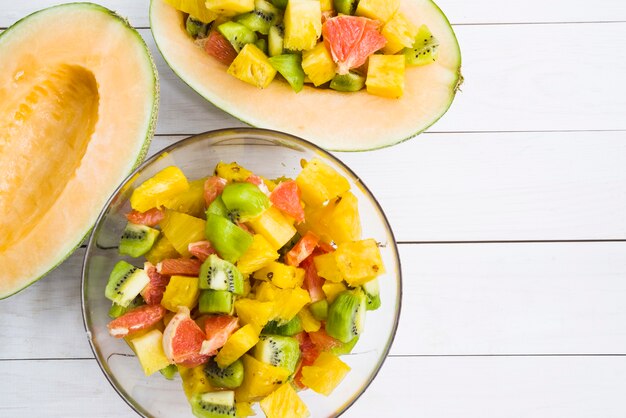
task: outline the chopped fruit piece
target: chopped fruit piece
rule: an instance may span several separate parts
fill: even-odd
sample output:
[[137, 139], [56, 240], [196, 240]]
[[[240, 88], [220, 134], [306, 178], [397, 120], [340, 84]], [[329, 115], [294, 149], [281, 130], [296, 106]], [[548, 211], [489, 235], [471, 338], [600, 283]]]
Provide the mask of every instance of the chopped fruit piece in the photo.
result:
[[307, 388], [301, 381], [302, 376], [301, 372], [303, 367], [312, 365], [319, 355], [320, 351], [312, 341], [307, 332], [301, 332], [295, 336], [299, 343], [301, 352], [301, 360], [300, 365], [294, 376], [294, 383], [301, 389]]
[[158, 263], [156, 267], [158, 273], [169, 276], [173, 275], [196, 276], [199, 274], [201, 263], [198, 259], [178, 258], [176, 259], [165, 259]]
[[294, 219], [299, 223], [304, 221], [304, 210], [300, 198], [301, 194], [297, 184], [294, 180], [290, 180], [279, 183], [271, 193], [270, 198], [271, 203], [277, 208]]
[[296, 179], [297, 184], [302, 194], [303, 201], [308, 205], [321, 206], [327, 201], [335, 198], [350, 190], [350, 185], [346, 179], [330, 166], [318, 159], [314, 158], [307, 162]]
[[168, 258], [178, 258], [180, 255], [171, 243], [164, 234], [161, 234], [149, 252], [145, 254], [146, 260], [152, 264], [155, 265], [162, 260]]
[[199, 285], [197, 277], [177, 276], [172, 276], [166, 288], [161, 301], [161, 305], [172, 312], [176, 312], [180, 306], [192, 309], [197, 302], [199, 294]]
[[236, 402], [236, 404], [237, 418], [245, 418], [247, 417], [256, 415], [256, 414], [252, 408], [252, 404], [249, 402]]
[[260, 88], [264, 88], [269, 85], [276, 75], [276, 71], [269, 61], [267, 56], [257, 47], [250, 43], [245, 45], [231, 64], [228, 69], [228, 73], [241, 80]]
[[316, 44], [322, 32], [322, 25], [321, 20], [322, 18], [320, 0], [290, 0], [287, 4], [284, 17], [284, 24], [285, 28], [284, 39], [284, 48], [291, 50], [308, 50], [313, 48]]
[[[302, 68], [309, 79], [315, 86], [319, 86], [331, 80], [336, 75], [336, 65], [329, 51], [323, 42], [320, 42], [312, 48], [304, 51], [302, 57]], [[302, 0], [306, 2], [311, 0]]]
[[222, 348], [228, 339], [239, 327], [239, 319], [229, 315], [215, 315], [207, 318], [204, 325], [206, 340], [202, 343], [202, 347], [200, 353], [205, 355], [214, 356], [220, 348]]
[[146, 377], [166, 367], [171, 363], [164, 353], [162, 342], [163, 338], [163, 334], [157, 328], [141, 336], [132, 339], [131, 342], [133, 349], [137, 355]]
[[288, 414], [290, 418], [307, 418], [310, 414], [306, 405], [300, 398], [289, 382], [284, 384], [277, 389], [268, 396], [263, 399], [260, 403], [262, 409], [268, 418], [281, 418], [285, 417], [285, 411], [289, 411]]
[[245, 298], [239, 299], [235, 302], [235, 308], [237, 315], [243, 324], [250, 324], [256, 328], [260, 332], [274, 314], [274, 303], [270, 302], [264, 302], [257, 300]]
[[161, 305], [143, 305], [126, 312], [126, 313], [110, 322], [107, 326], [109, 334], [117, 338], [122, 338], [137, 331], [143, 330], [149, 328], [159, 322], [163, 317], [166, 311]]
[[292, 238], [296, 231], [292, 223], [284, 216], [275, 207], [271, 206], [257, 218], [250, 221], [248, 223], [254, 230], [258, 234], [263, 235], [272, 246], [276, 249], [280, 248]]
[[276, 335], [261, 335], [260, 340], [256, 345], [254, 349], [254, 354], [255, 358], [265, 363], [280, 367], [284, 367], [292, 373], [294, 373], [300, 357], [300, 352], [298, 340], [292, 337]]
[[257, 400], [268, 395], [281, 385], [286, 382], [290, 374], [289, 370], [284, 368], [270, 365], [262, 362], [249, 355], [245, 354], [242, 359], [244, 364], [244, 378], [242, 384], [235, 391], [236, 400], [247, 402]]
[[[237, 52], [231, 43], [217, 30], [214, 29], [209, 31], [208, 37], [204, 43], [204, 49], [207, 53], [215, 58], [220, 62], [226, 65], [230, 65], [237, 55]], [[211, 201], [207, 200], [207, 207], [210, 202]], [[210, 177], [207, 182], [211, 179]]]
[[160, 304], [165, 290], [170, 278], [162, 275], [158, 273], [156, 267], [149, 262], [145, 262], [144, 265], [144, 270], [147, 274], [149, 278], [149, 283], [144, 287], [140, 293], [143, 298], [148, 305], [156, 305]]
[[217, 165], [215, 169], [216, 175], [231, 182], [243, 182], [253, 174], [251, 171], [240, 165], [235, 162], [227, 163], [220, 161]]
[[325, 207], [309, 207], [305, 208], [307, 219], [304, 225], [300, 226], [301, 230], [311, 230], [319, 236], [322, 241], [339, 243], [355, 241], [361, 239], [361, 227], [357, 199], [351, 192], [347, 192], [338, 198], [330, 201]]
[[170, 321], [164, 331], [163, 336], [163, 350], [168, 359], [173, 363], [182, 363], [190, 359], [199, 355], [202, 344], [205, 339], [205, 334], [190, 317], [189, 308], [181, 307], [176, 315]]
[[187, 32], [191, 37], [196, 38], [201, 37], [199, 38], [205, 37], [208, 26], [207, 24], [195, 18], [191, 15], [188, 15], [186, 21], [185, 27]]
[[281, 335], [286, 336], [293, 336], [303, 331], [302, 323], [301, 319], [297, 315], [289, 321], [285, 323], [274, 320], [268, 322], [263, 328], [262, 333], [265, 334]]
[[206, 7], [211, 11], [223, 16], [232, 16], [248, 12], [254, 10], [254, 0], [206, 0]]
[[203, 313], [220, 313], [229, 314], [233, 311], [234, 294], [226, 290], [219, 290], [207, 289], [200, 292], [198, 307], [198, 312]]
[[366, 310], [374, 310], [378, 309], [381, 305], [380, 292], [378, 279], [375, 278], [367, 282], [362, 285], [362, 288], [366, 296]]
[[354, 290], [350, 291], [345, 291], [339, 294], [329, 307], [327, 321], [325, 327], [326, 332], [332, 337], [344, 343], [348, 343], [360, 335], [363, 328], [366, 306], [366, 300], [365, 296], [361, 290]]
[[384, 54], [395, 54], [407, 47], [412, 47], [414, 43], [418, 30], [407, 18], [403, 13], [397, 12], [383, 27], [381, 32], [388, 42], [383, 49]]
[[224, 368], [231, 364], [243, 355], [259, 341], [258, 330], [252, 325], [249, 324], [244, 326], [230, 336], [215, 358], [215, 360], [220, 367]]
[[369, 56], [385, 46], [387, 40], [380, 33], [378, 29], [381, 24], [377, 21], [362, 17], [345, 15], [341, 15], [336, 17], [329, 19], [324, 23], [323, 28], [324, 42], [331, 53], [333, 59], [337, 64], [337, 72], [340, 74], [348, 74], [350, 69], [358, 67], [364, 64]]
[[328, 335], [323, 328], [316, 331], [309, 332], [309, 336], [312, 342], [317, 348], [320, 352], [325, 351], [331, 351], [337, 347], [341, 347], [344, 343]]
[[242, 360], [239, 359], [227, 367], [223, 368], [219, 367], [213, 358], [210, 358], [205, 367], [205, 372], [209, 381], [213, 386], [221, 388], [234, 389], [240, 386], [243, 380], [244, 373]]
[[236, 17], [235, 21], [244, 25], [253, 31], [258, 32], [263, 35], [268, 35], [270, 27], [282, 18], [282, 12], [277, 9], [274, 5], [264, 0], [255, 0], [255, 8], [253, 11]]
[[161, 232], [157, 230], [144, 225], [137, 225], [129, 222], [124, 229], [119, 245], [119, 253], [123, 255], [128, 255], [132, 257], [138, 257], [147, 253], [151, 249], [160, 233]]
[[158, 208], [152, 208], [144, 212], [140, 212], [134, 209], [126, 215], [127, 220], [133, 224], [144, 225], [151, 227], [153, 227], [157, 225], [161, 222], [165, 215], [164, 211]]
[[254, 278], [258, 280], [265, 280], [269, 281], [276, 286], [282, 289], [287, 289], [302, 285], [304, 278], [304, 270], [293, 266], [288, 266], [282, 263], [273, 261], [266, 266], [254, 273]]
[[302, 383], [313, 390], [327, 396], [338, 386], [350, 369], [350, 367], [333, 354], [328, 352], [322, 352], [315, 361], [312, 366], [304, 366], [302, 369]]
[[162, 204], [165, 208], [170, 209], [196, 217], [202, 217], [204, 214], [204, 207], [203, 196], [205, 179], [200, 179], [189, 182], [189, 188], [185, 191], [166, 201]]
[[305, 259], [312, 254], [318, 243], [319, 239], [313, 232], [307, 231], [306, 233], [291, 250], [287, 253], [285, 258], [288, 265], [293, 266], [298, 266]]
[[204, 198], [206, 207], [208, 207], [222, 192], [227, 183], [227, 180], [218, 176], [211, 176], [205, 181], [204, 186]]
[[192, 412], [196, 417], [205, 418], [236, 418], [236, 411], [234, 395], [234, 391], [215, 391], [217, 392], [198, 393], [194, 394], [189, 401], [191, 405]]
[[328, 312], [328, 300], [322, 299], [317, 301], [310, 304], [309, 309], [312, 314], [314, 318], [320, 321], [326, 321]]
[[279, 255], [277, 251], [272, 246], [262, 234], [254, 234], [252, 243], [245, 253], [241, 256], [237, 262], [237, 267], [241, 273], [245, 275], [250, 274], [264, 267], [274, 260], [278, 259]]
[[437, 59], [439, 50], [439, 42], [431, 33], [426, 25], [422, 25], [415, 36], [414, 43], [410, 46], [404, 49], [404, 53], [407, 65], [413, 65], [417, 66], [430, 64]]
[[298, 314], [298, 316], [301, 320], [302, 326], [305, 332], [313, 332], [318, 331], [321, 327], [321, 322], [314, 318], [311, 312], [305, 306]]
[[215, 390], [210, 384], [204, 372], [204, 365], [202, 365], [187, 367], [181, 365], [177, 365], [177, 367], [183, 383], [182, 385], [186, 396], [189, 400], [194, 394], [209, 392]]
[[342, 281], [343, 279], [338, 267], [334, 252], [318, 255], [313, 258], [318, 275], [329, 281], [337, 283]]
[[369, 18], [378, 20], [384, 23], [390, 20], [400, 7], [400, 0], [359, 0], [355, 13], [360, 16], [364, 16]]
[[330, 88], [338, 91], [349, 92], [353, 92], [361, 90], [365, 87], [365, 77], [355, 72], [350, 71], [346, 74], [339, 74], [335, 75], [330, 84]]
[[127, 307], [140, 292], [150, 281], [148, 276], [145, 271], [134, 266], [125, 261], [121, 260], [114, 267], [109, 277], [105, 290], [105, 297], [123, 307]]
[[263, 301], [271, 301], [275, 302], [275, 317], [285, 322], [290, 321], [306, 304], [312, 302], [307, 291], [299, 287], [292, 289], [281, 289], [268, 282], [262, 282], [257, 288], [256, 293], [257, 299]]
[[199, 277], [199, 282], [200, 288], [225, 291], [231, 292], [239, 295], [243, 294], [243, 277], [237, 268], [231, 263], [225, 260], [220, 259], [217, 255], [211, 255], [202, 265]]
[[385, 272], [379, 248], [375, 240], [369, 239], [360, 241], [343, 243], [339, 245], [335, 253], [338, 267], [343, 277], [350, 286], [358, 286], [363, 284], [381, 274]]
[[339, 294], [347, 289], [346, 285], [342, 282], [336, 283], [331, 282], [327, 282], [321, 287], [326, 296], [326, 300], [330, 303], [334, 301], [338, 294]]
[[209, 23], [217, 18], [217, 14], [209, 10], [205, 4], [205, 0], [166, 0], [167, 4], [168, 3], [177, 9], [192, 16], [197, 19], [205, 23]]
[[304, 79], [305, 75], [301, 65], [302, 58], [300, 54], [280, 54], [269, 57], [269, 61], [274, 68], [281, 74], [290, 85], [295, 92], [298, 92], [302, 90], [304, 83]]
[[165, 217], [160, 225], [163, 233], [178, 253], [185, 257], [189, 257], [188, 245], [193, 242], [196, 242], [204, 239], [204, 234], [206, 222], [202, 219], [168, 209]]
[[316, 267], [314, 263], [315, 253], [314, 253], [301, 262], [301, 266], [305, 271], [303, 286], [309, 293], [311, 298], [312, 302], [315, 302], [325, 298], [325, 295], [322, 289], [325, 280], [319, 276]]
[[130, 199], [131, 207], [141, 213], [153, 208], [159, 208], [164, 202], [189, 188], [189, 184], [185, 176], [178, 167], [170, 166], [159, 172], [136, 188], [133, 192]]
[[260, 190], [258, 186], [248, 182], [228, 184], [224, 189], [221, 196], [223, 202], [229, 212], [229, 216], [236, 222], [243, 222], [256, 217], [268, 208], [270, 204], [268, 197]]
[[370, 57], [369, 62], [366, 83], [368, 93], [384, 97], [393, 98], [398, 98], [402, 96], [404, 89], [405, 57], [401, 55], [374, 55]]
[[204, 262], [211, 254], [216, 254], [216, 252], [209, 241], [199, 241], [192, 243], [188, 244], [188, 250], [191, 255], [197, 258], [200, 262]]
[[253, 242], [253, 236], [248, 233], [227, 219], [221, 216], [209, 213], [207, 217], [205, 235], [220, 256], [225, 260], [234, 263], [244, 254]]

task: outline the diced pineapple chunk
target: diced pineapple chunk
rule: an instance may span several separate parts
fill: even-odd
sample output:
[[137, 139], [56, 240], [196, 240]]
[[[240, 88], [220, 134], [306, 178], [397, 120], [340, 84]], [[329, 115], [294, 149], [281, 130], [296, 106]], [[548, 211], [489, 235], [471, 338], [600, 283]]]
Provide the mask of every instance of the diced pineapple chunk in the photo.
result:
[[320, 206], [325, 202], [342, 194], [350, 189], [350, 184], [344, 177], [331, 167], [320, 159], [314, 158], [307, 162], [297, 177], [296, 182], [301, 192], [302, 199], [307, 205]]
[[398, 98], [402, 96], [404, 88], [405, 59], [404, 55], [370, 55], [366, 81], [367, 93], [390, 98]]
[[260, 332], [267, 323], [274, 315], [274, 303], [270, 301], [263, 302], [263, 301], [246, 298], [236, 300], [235, 305], [235, 309], [240, 322], [244, 325], [251, 324]]
[[235, 390], [235, 397], [238, 402], [247, 402], [257, 400], [269, 394], [286, 381], [291, 372], [285, 368], [270, 365], [262, 362], [247, 354], [243, 356], [244, 372], [244, 376], [242, 384]]
[[171, 278], [163, 294], [161, 305], [170, 311], [174, 312], [177, 311], [179, 306], [184, 306], [191, 310], [195, 306], [199, 296], [199, 281], [197, 277], [178, 276], [174, 275]]
[[232, 16], [248, 12], [254, 10], [254, 0], [206, 0], [205, 4], [208, 9], [213, 12], [223, 16]]
[[252, 405], [250, 402], [236, 402], [236, 417], [239, 418], [243, 418], [256, 415], [255, 411], [253, 410]]
[[313, 206], [305, 207], [306, 222], [299, 229], [309, 229], [317, 235], [322, 241], [340, 243], [358, 240], [361, 238], [361, 226], [358, 208], [358, 202], [356, 197], [350, 192], [346, 192], [338, 198], [330, 201], [326, 206], [321, 207]]
[[316, 319], [312, 314], [310, 310], [306, 306], [298, 313], [298, 317], [300, 318], [303, 329], [307, 332], [314, 332], [318, 331], [321, 327], [321, 322]]
[[178, 371], [181, 377], [183, 383], [182, 385], [186, 396], [189, 400], [194, 394], [210, 392], [215, 390], [208, 381], [208, 380], [204, 371], [205, 364], [190, 368], [179, 365], [177, 365]]
[[259, 330], [250, 324], [244, 326], [231, 335], [228, 339], [215, 358], [215, 360], [220, 367], [224, 368], [231, 364], [243, 355], [259, 341]]
[[189, 257], [188, 245], [193, 242], [201, 241], [205, 239], [205, 234], [206, 222], [202, 219], [168, 209], [163, 220], [160, 224], [163, 233], [175, 249], [179, 253], [185, 257]]
[[243, 81], [253, 85], [259, 88], [264, 88], [269, 85], [276, 75], [276, 71], [269, 61], [267, 56], [254, 44], [248, 43], [243, 48], [229, 67], [227, 73]]
[[205, 4], [205, 0], [166, 0], [167, 4], [168, 3], [178, 10], [182, 11], [201, 21], [205, 23], [209, 23], [217, 18], [217, 13], [211, 11], [207, 8]]
[[258, 280], [267, 280], [276, 286], [283, 289], [292, 288], [302, 285], [304, 278], [305, 271], [301, 268], [293, 266], [289, 266], [283, 263], [273, 261], [261, 269], [260, 269], [254, 273], [254, 278]]
[[241, 182], [246, 181], [253, 173], [249, 170], [235, 162], [227, 163], [220, 161], [217, 165], [215, 169], [216, 175], [228, 181], [232, 181]]
[[296, 232], [292, 221], [288, 219], [275, 207], [271, 206], [256, 218], [247, 223], [253, 228], [256, 233], [263, 235], [274, 249], [279, 249], [291, 239]]
[[252, 243], [245, 253], [241, 256], [237, 262], [237, 267], [243, 275], [250, 274], [266, 266], [274, 260], [278, 259], [279, 255], [277, 251], [272, 246], [262, 234], [255, 234]]
[[322, 12], [333, 12], [334, 10], [333, 0], [320, 0], [320, 7]]
[[336, 283], [331, 282], [327, 282], [322, 285], [322, 289], [326, 296], [327, 301], [329, 304], [333, 302], [339, 294], [347, 289], [346, 285], [342, 282]]
[[148, 376], [161, 369], [168, 366], [170, 362], [165, 355], [162, 341], [163, 335], [160, 330], [155, 329], [139, 337], [132, 339], [131, 343], [146, 376]]
[[169, 209], [188, 214], [195, 217], [202, 217], [204, 214], [204, 184], [207, 179], [203, 178], [189, 182], [189, 189], [168, 200], [162, 204], [163, 206]]
[[179, 254], [165, 235], [161, 234], [157, 241], [149, 251], [145, 255], [146, 259], [151, 263], [155, 265], [164, 259], [169, 258], [177, 258], [180, 256]]
[[360, 0], [358, 3], [355, 14], [377, 20], [385, 23], [390, 20], [400, 7], [400, 0]]
[[406, 47], [412, 47], [418, 30], [416, 26], [412, 24], [404, 14], [398, 11], [383, 27], [381, 33], [386, 38], [387, 42], [382, 51], [386, 54], [394, 54]]
[[330, 53], [323, 42], [320, 42], [311, 49], [303, 52], [302, 59], [302, 67], [305, 73], [314, 85], [317, 86], [321, 85], [331, 80], [336, 75], [336, 65]]
[[368, 239], [359, 241], [342, 243], [338, 246], [335, 254], [338, 267], [342, 275], [348, 284], [353, 287], [361, 285], [371, 280], [384, 272], [384, 267], [379, 249], [374, 239]]
[[158, 208], [169, 199], [185, 191], [189, 188], [189, 184], [184, 174], [178, 167], [171, 166], [162, 170], [137, 187], [133, 192], [130, 198], [130, 203], [132, 208], [140, 212], [144, 212], [152, 208]]
[[304, 366], [302, 369], [302, 383], [313, 390], [324, 395], [328, 396], [343, 379], [350, 370], [350, 367], [342, 361], [335, 355], [329, 352], [322, 352], [315, 361], [312, 366]]
[[318, 276], [322, 277], [327, 280], [333, 282], [341, 282], [343, 279], [337, 265], [334, 252], [329, 253], [313, 257], [314, 262], [317, 272]]
[[291, 384], [287, 382], [281, 386], [261, 401], [260, 405], [267, 418], [283, 418], [287, 416], [290, 418], [307, 418], [310, 414], [306, 405], [299, 397]]
[[275, 310], [273, 319], [278, 319], [283, 322], [287, 322], [294, 318], [302, 308], [311, 301], [309, 294], [305, 289], [298, 287], [291, 289], [281, 289], [268, 282], [261, 282], [256, 289], [256, 294], [257, 300], [274, 302]]
[[292, 50], [308, 50], [313, 48], [316, 44], [322, 32], [322, 18], [320, 0], [289, 0], [285, 11], [284, 20], [285, 31], [284, 34], [284, 48]]

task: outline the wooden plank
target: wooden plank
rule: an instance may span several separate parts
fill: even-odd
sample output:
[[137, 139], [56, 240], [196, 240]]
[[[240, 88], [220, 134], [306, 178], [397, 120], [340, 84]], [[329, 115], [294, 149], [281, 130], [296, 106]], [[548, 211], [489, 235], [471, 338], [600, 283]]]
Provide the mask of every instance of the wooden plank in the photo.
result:
[[[626, 251], [626, 243], [587, 243], [543, 244], [466, 244], [400, 245], [400, 253], [403, 264], [404, 294], [400, 325], [391, 354], [414, 355], [446, 354], [455, 355], [478, 354], [604, 354], [625, 353], [626, 293], [626, 266], [623, 262]], [[0, 336], [3, 342], [0, 352], [0, 359], [31, 358], [92, 358], [81, 319], [80, 300], [80, 271], [84, 249], [80, 250], [46, 278], [20, 293], [0, 303]]]
[[[468, 418], [548, 418], [557, 417], [580, 418], [623, 418], [626, 407], [622, 389], [626, 383], [626, 357], [509, 358], [415, 358], [388, 358], [372, 385], [343, 416], [347, 418], [387, 417], [391, 408], [397, 416], [407, 417]], [[136, 416], [110, 386], [93, 360], [81, 361], [16, 361], [0, 362], [0, 372], [3, 376], [0, 385], [3, 400], [0, 404], [0, 415], [15, 418], [35, 416], [66, 418], [132, 417]]]
[[[594, 22], [626, 20], [626, 10], [620, 0], [604, 0], [594, 3], [593, 8], [583, 1], [554, 0], [548, 3], [538, 0], [528, 0], [524, 2], [504, 2], [496, 0], [475, 0], [469, 7], [467, 2], [462, 0], [439, 0], [437, 3], [453, 24], [502, 23], [555, 22]], [[24, 16], [37, 10], [70, 0], [57, 1], [53, 0], [22, 0], [16, 3], [9, 0], [1, 0], [0, 5], [3, 11], [0, 17], [0, 27], [6, 27]], [[149, 27], [148, 10], [149, 0], [100, 0], [99, 3], [111, 9], [128, 18], [133, 25], [141, 27]]]
[[[428, 134], [394, 147], [376, 151], [374, 164], [371, 153], [335, 153], [341, 159], [359, 175], [387, 214], [398, 241], [447, 241], [605, 239], [626, 238], [626, 218], [622, 215], [626, 210], [626, 143], [623, 132], [569, 132], [555, 133]], [[150, 152], [154, 152], [183, 137], [156, 137]]]

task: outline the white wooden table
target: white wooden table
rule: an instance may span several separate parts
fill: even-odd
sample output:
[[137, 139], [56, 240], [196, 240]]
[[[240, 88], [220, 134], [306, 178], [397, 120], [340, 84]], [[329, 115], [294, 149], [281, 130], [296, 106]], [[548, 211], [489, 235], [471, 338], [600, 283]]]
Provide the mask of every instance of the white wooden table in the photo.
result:
[[[439, 0], [454, 26], [463, 52], [463, 71], [466, 82], [448, 114], [427, 133], [395, 147], [367, 153], [338, 154], [368, 185], [388, 215], [399, 243], [404, 275], [404, 303], [399, 330], [390, 355], [375, 382], [345, 416], [352, 417], [499, 418], [503, 417], [626, 418], [626, 149], [626, 4], [621, 0], [524, 0]], [[80, 308], [80, 266], [84, 252], [83, 247], [46, 278], [17, 295], [0, 302], [0, 417], [131, 417], [136, 416], [108, 384], [93, 357], [84, 332]], [[140, 31], [153, 52], [160, 74], [162, 90], [158, 130], [151, 149], [153, 153], [181, 137], [217, 128], [237, 126], [241, 123], [201, 99], [170, 71], [153, 44], [147, 16], [148, 0], [102, 0], [103, 4], [125, 15]], [[0, 29], [28, 13], [60, 0], [0, 0]]]

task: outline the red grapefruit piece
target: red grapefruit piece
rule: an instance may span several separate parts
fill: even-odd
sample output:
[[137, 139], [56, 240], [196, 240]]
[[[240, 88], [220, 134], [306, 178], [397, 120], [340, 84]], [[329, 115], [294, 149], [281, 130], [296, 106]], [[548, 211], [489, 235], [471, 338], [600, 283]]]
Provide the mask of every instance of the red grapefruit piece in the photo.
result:
[[128, 221], [134, 224], [147, 225], [145, 226], [153, 227], [160, 223], [163, 219], [165, 215], [164, 211], [158, 208], [152, 208], [145, 212], [140, 212], [134, 209], [126, 215]]
[[343, 345], [342, 342], [332, 337], [327, 334], [324, 328], [321, 328], [319, 331], [313, 332], [308, 333], [310, 338], [312, 342], [320, 352], [323, 351], [329, 351], [333, 348]]
[[313, 258], [320, 254], [316, 251], [311, 255], [310, 255], [301, 262], [300, 267], [305, 270], [305, 274], [303, 286], [309, 293], [312, 303], [326, 298], [323, 291], [322, 287], [325, 282], [325, 278], [319, 277]]
[[301, 193], [295, 181], [290, 180], [281, 183], [277, 185], [270, 195], [270, 201], [277, 208], [295, 219], [298, 223], [303, 222], [305, 217], [304, 210], [300, 201]]
[[269, 196], [270, 193], [269, 190], [261, 177], [253, 174], [246, 179], [246, 182], [253, 184], [259, 187], [260, 190], [264, 193]]
[[302, 366], [311, 366], [319, 356], [320, 352], [309, 336], [305, 331], [295, 335], [295, 337], [298, 340], [301, 352], [301, 360], [298, 366], [298, 368], [294, 376], [294, 382], [300, 389], [304, 389], [307, 387], [301, 381], [302, 376], [301, 372]]
[[143, 305], [127, 312], [123, 315], [113, 320], [107, 325], [110, 335], [117, 338], [122, 338], [134, 332], [148, 328], [162, 320], [167, 310], [160, 305]]
[[238, 318], [228, 315], [217, 315], [206, 318], [204, 322], [206, 339], [202, 344], [201, 353], [210, 356], [217, 354], [217, 350], [223, 347], [230, 335], [236, 331], [239, 327]]
[[306, 233], [286, 255], [286, 264], [293, 266], [298, 266], [305, 259], [312, 254], [316, 247], [319, 241], [319, 239], [315, 234], [308, 230]]
[[158, 273], [156, 267], [147, 261], [144, 265], [144, 270], [147, 274], [150, 280], [148, 284], [142, 289], [141, 294], [143, 298], [148, 305], [158, 305], [161, 301], [166, 287], [169, 282], [170, 278], [162, 275]]
[[[214, 201], [216, 197], [220, 195], [227, 183], [227, 180], [217, 176], [211, 176], [205, 181], [204, 186], [204, 196], [206, 207], [207, 207]], [[218, 35], [224, 37], [217, 31], [210, 31], [214, 33], [218, 33]]]
[[202, 262], [198, 259], [182, 258], [175, 259], [165, 259], [158, 263], [156, 267], [158, 273], [169, 276], [174, 275], [194, 276], [198, 276]]
[[237, 55], [236, 51], [230, 42], [220, 33], [216, 30], [211, 30], [209, 33], [204, 45], [204, 48], [207, 53], [212, 56], [225, 65], [230, 65]]
[[191, 255], [197, 257], [202, 263], [212, 254], [217, 254], [216, 250], [214, 249], [209, 241], [199, 241], [188, 244], [188, 250]]
[[355, 68], [364, 64], [369, 56], [378, 50], [384, 47], [386, 43], [385, 37], [379, 32], [380, 22], [363, 17], [346, 15], [341, 15], [327, 20], [323, 24], [322, 31], [325, 43], [338, 67], [338, 74], [347, 74], [351, 68]]
[[170, 320], [163, 333], [163, 347], [166, 357], [173, 363], [181, 364], [188, 361], [197, 360], [200, 353], [200, 349], [205, 338], [205, 334], [190, 317], [190, 313], [188, 308], [181, 306], [175, 316]]
[[198, 366], [207, 362], [210, 357], [210, 356], [199, 354], [191, 356], [189, 358], [184, 361], [180, 363], [177, 363], [185, 367], [190, 368]]

